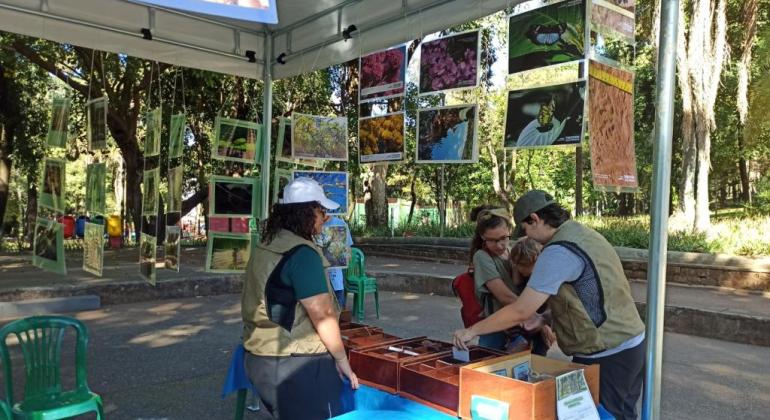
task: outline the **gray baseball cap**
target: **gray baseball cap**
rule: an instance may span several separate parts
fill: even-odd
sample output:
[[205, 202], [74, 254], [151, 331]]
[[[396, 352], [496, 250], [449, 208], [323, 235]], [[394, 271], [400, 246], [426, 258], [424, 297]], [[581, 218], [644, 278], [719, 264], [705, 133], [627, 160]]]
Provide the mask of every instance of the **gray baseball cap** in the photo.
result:
[[520, 197], [517, 200], [514, 205], [514, 221], [516, 226], [513, 234], [514, 238], [518, 238], [524, 236], [524, 232], [522, 222], [532, 214], [544, 208], [549, 205], [556, 203], [551, 195], [542, 190], [530, 190]]

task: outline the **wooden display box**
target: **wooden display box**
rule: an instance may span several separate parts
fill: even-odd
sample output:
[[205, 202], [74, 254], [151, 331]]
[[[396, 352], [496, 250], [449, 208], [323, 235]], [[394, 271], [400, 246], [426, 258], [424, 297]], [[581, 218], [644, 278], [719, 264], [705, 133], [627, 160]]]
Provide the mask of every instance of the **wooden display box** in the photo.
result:
[[497, 357], [505, 353], [477, 346], [470, 346], [469, 351], [470, 362], [464, 362], [454, 359], [451, 353], [437, 355], [414, 362], [402, 364], [399, 370], [399, 394], [451, 415], [457, 416], [459, 396], [459, 381], [460, 369], [463, 365]]
[[403, 340], [402, 338], [388, 334], [383, 332], [381, 328], [365, 326], [367, 327], [355, 328], [341, 331], [342, 340], [346, 350], [349, 354], [350, 350], [357, 349], [362, 349], [380, 345], [388, 344]]
[[392, 344], [388, 344], [357, 350], [350, 351], [350, 363], [360, 382], [373, 387], [393, 393], [398, 392], [399, 376], [399, 369], [402, 364], [413, 362], [439, 354], [446, 355], [451, 351], [452, 345], [441, 341], [430, 340], [425, 337], [417, 337]]
[[[508, 419], [556, 419], [556, 387], [555, 376], [579, 369], [584, 369], [584, 375], [595, 404], [599, 403], [599, 365], [584, 365], [532, 355], [528, 351], [481, 361], [463, 366], [460, 370], [459, 390], [460, 394], [459, 415], [464, 419], [471, 419], [470, 409], [472, 396], [477, 395], [509, 403]], [[534, 383], [511, 378], [514, 367], [526, 361], [530, 362], [531, 372], [551, 376]], [[501, 376], [504, 370], [506, 376]]]

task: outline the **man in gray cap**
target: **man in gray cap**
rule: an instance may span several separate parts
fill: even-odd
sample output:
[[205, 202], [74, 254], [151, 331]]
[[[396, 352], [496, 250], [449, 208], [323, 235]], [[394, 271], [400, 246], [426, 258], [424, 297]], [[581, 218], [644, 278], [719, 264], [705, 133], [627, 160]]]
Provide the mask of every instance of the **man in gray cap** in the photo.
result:
[[467, 342], [479, 335], [503, 330], [527, 321], [546, 300], [552, 312], [554, 326], [560, 349], [578, 364], [599, 364], [601, 369], [600, 400], [603, 406], [619, 420], [636, 419], [636, 403], [641, 394], [644, 362], [644, 325], [637, 311], [618, 255], [606, 239], [597, 232], [570, 219], [570, 214], [547, 193], [541, 190], [531, 190], [519, 198], [514, 205], [515, 237], [528, 236], [544, 245], [526, 288], [517, 300], [469, 328], [455, 332], [454, 343], [463, 349]]

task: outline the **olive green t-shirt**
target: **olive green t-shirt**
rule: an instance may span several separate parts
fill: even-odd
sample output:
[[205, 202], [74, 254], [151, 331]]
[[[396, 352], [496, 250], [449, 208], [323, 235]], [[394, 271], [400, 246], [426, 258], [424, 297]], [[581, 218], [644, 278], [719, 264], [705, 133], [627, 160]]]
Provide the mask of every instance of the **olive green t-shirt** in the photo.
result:
[[503, 305], [498, 301], [494, 297], [484, 284], [488, 281], [499, 277], [516, 295], [520, 293], [514, 285], [512, 281], [512, 267], [510, 261], [506, 258], [491, 255], [483, 250], [477, 250], [473, 257], [474, 278], [477, 298], [484, 309], [484, 316], [488, 316], [492, 313], [500, 309]]

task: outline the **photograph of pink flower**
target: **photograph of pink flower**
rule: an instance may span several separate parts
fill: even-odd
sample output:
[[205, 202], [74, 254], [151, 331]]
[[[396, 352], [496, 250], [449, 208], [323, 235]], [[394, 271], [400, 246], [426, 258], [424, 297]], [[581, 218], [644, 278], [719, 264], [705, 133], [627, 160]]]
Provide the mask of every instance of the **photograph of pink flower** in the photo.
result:
[[382, 51], [376, 52], [360, 58], [359, 63], [360, 86], [359, 95], [359, 102], [364, 102], [380, 98], [387, 98], [404, 95], [405, 89], [406, 63], [406, 45], [397, 47]]
[[419, 84], [420, 94], [428, 94], [446, 90], [455, 89], [470, 88], [478, 86], [478, 77], [480, 32], [475, 30], [441, 38], [421, 44], [420, 73]]

